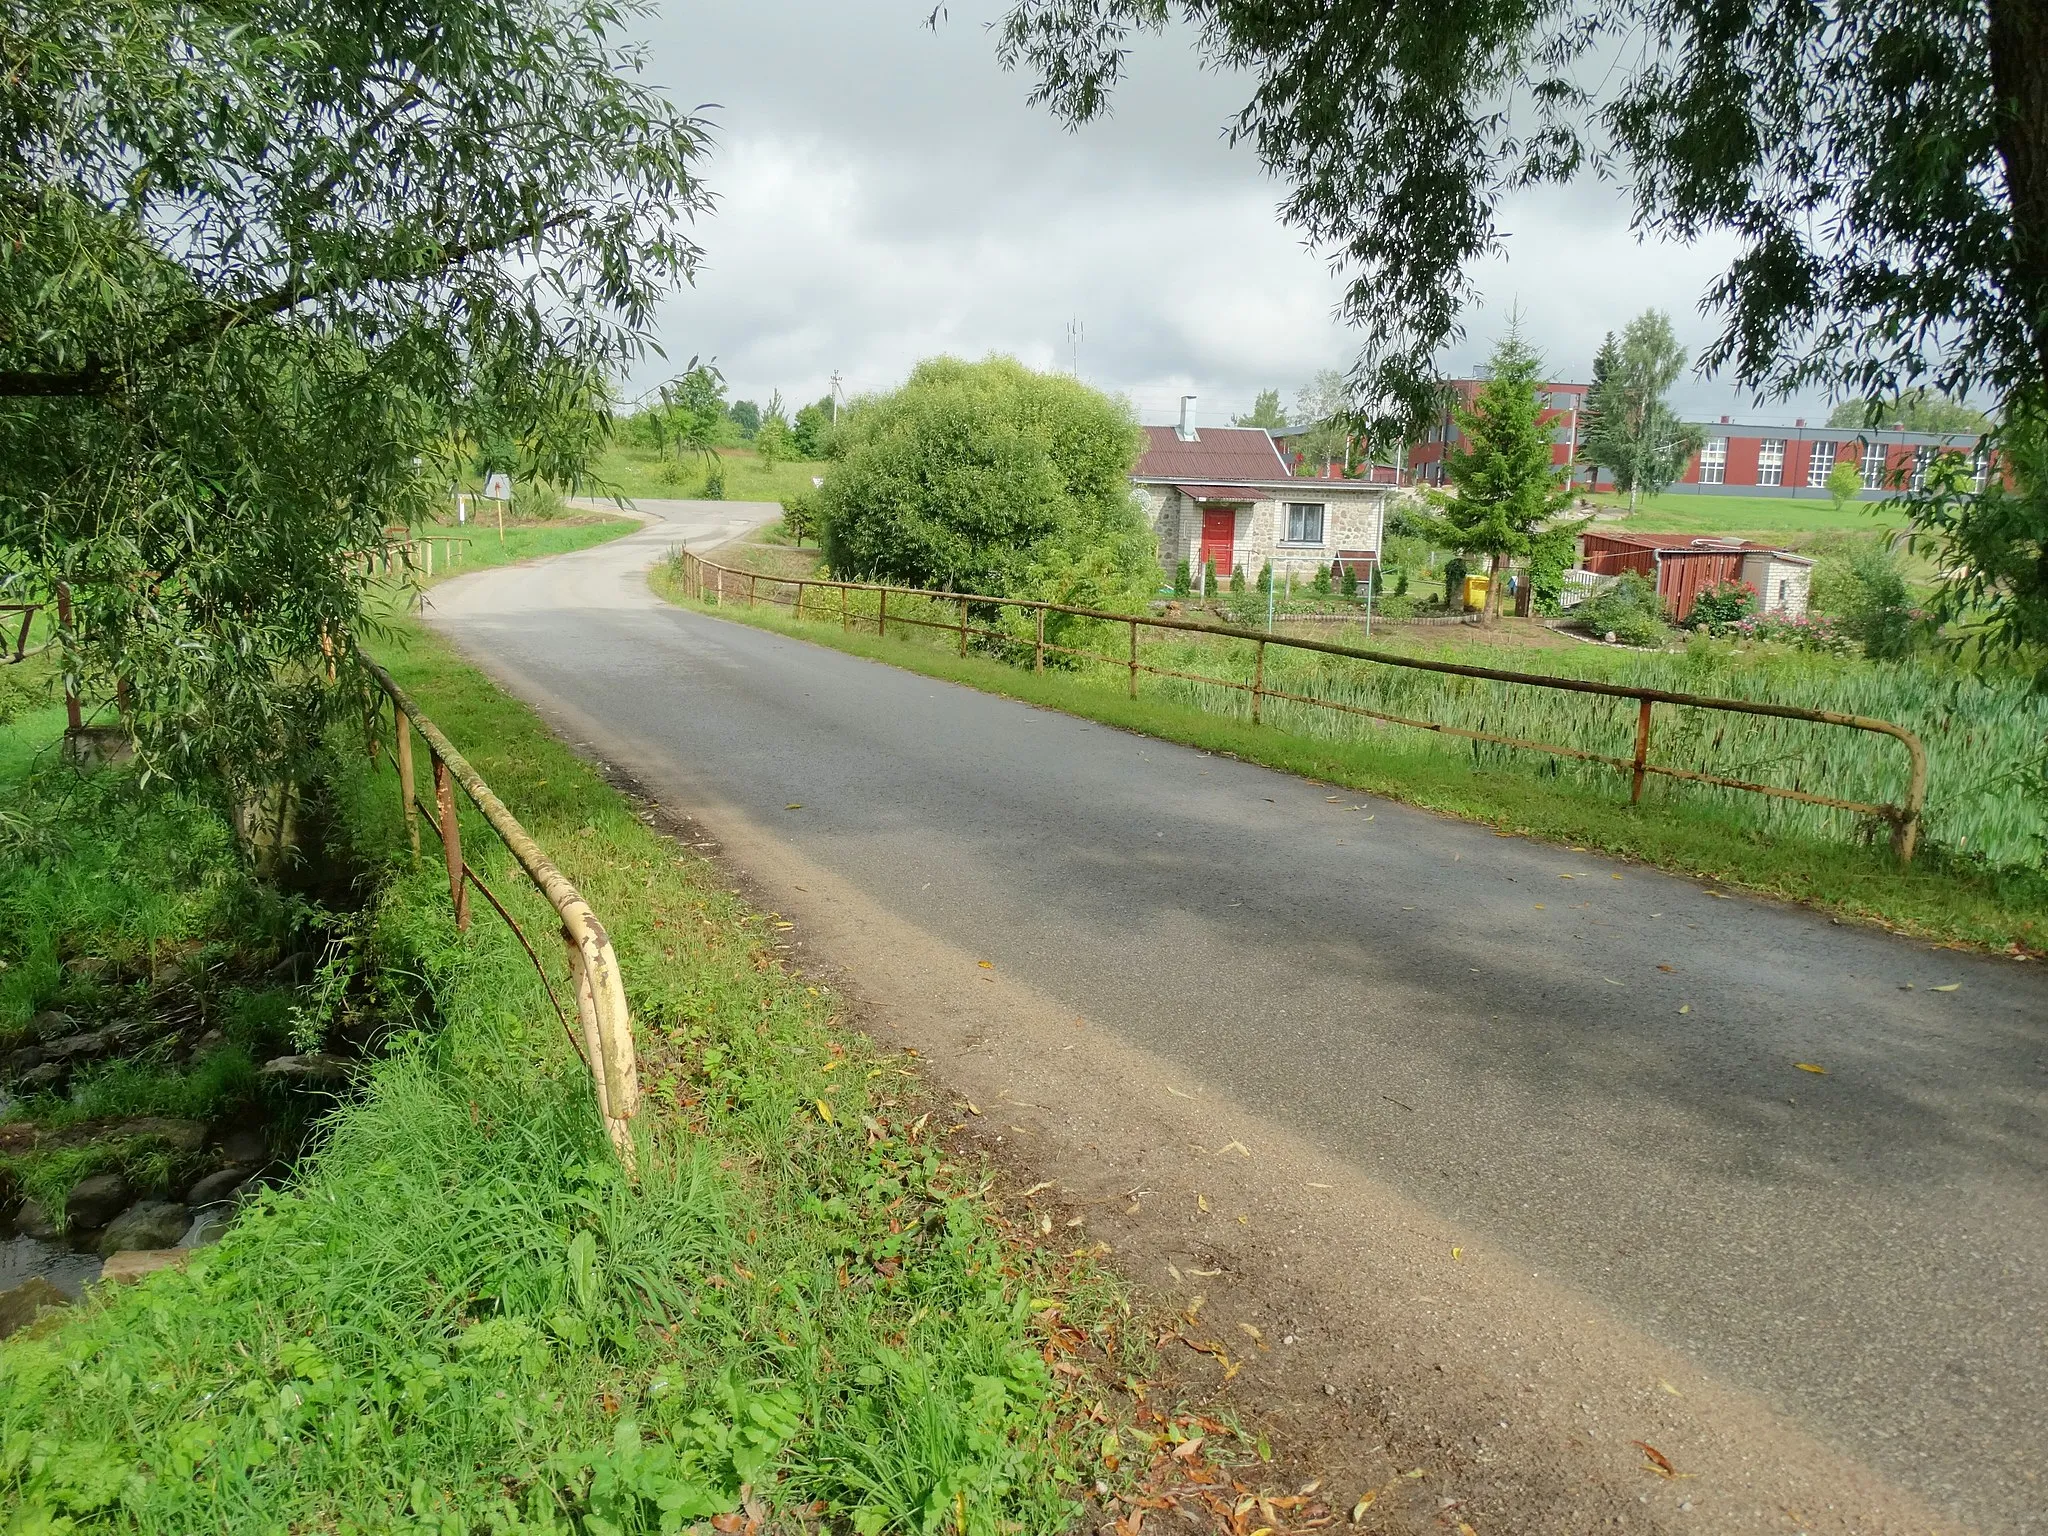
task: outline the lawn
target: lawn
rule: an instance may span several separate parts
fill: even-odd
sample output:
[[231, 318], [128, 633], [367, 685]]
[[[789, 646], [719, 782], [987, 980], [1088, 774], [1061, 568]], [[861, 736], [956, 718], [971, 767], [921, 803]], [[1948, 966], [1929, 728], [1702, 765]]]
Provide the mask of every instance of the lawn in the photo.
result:
[[[663, 458], [648, 448], [614, 442], [603, 454], [589, 482], [577, 489], [580, 498], [595, 499], [612, 496], [693, 499], [703, 494], [707, 467], [700, 457]], [[717, 452], [725, 478], [725, 500], [782, 502], [803, 491], [811, 490], [813, 478], [825, 475], [829, 462], [796, 460], [768, 466], [750, 449], [725, 447]]]
[[[1639, 500], [1636, 512], [1619, 523], [1601, 522], [1594, 527], [1632, 532], [1740, 536], [1797, 548], [1815, 534], [1835, 530], [1867, 532], [1903, 527], [1905, 520], [1900, 513], [1880, 502], [1856, 502], [1839, 511], [1824, 491], [1790, 498], [1745, 497], [1705, 494], [1678, 488]], [[1603, 492], [1585, 499], [1604, 509], [1627, 509], [1628, 496]]]
[[[1083, 1253], [1039, 1247], [991, 1201], [985, 1173], [948, 1153], [949, 1118], [908, 1061], [843, 1026], [839, 998], [786, 972], [777, 917], [747, 909], [715, 867], [658, 832], [536, 719], [424, 630], [394, 618], [376, 648], [599, 912], [617, 948], [638, 1035], [645, 1089], [639, 1185], [627, 1185], [604, 1140], [585, 1074], [519, 941], [483, 903], [468, 934], [455, 932], [441, 870], [408, 855], [388, 749], [375, 765], [343, 734], [330, 767], [338, 844], [367, 899], [344, 947], [357, 1006], [377, 1009], [390, 1040], [287, 1188], [263, 1196], [216, 1247], [135, 1287], [106, 1288], [0, 1346], [0, 1493], [14, 1530], [656, 1531], [732, 1516], [731, 1529], [958, 1532], [960, 1536], [1048, 1536], [1071, 1527], [1101, 1428], [1082, 1422], [1103, 1403], [1131, 1437], [1121, 1373], [1140, 1360], [1123, 1296]], [[463, 810], [464, 846], [482, 878], [538, 945], [563, 991], [552, 915], [478, 818]], [[233, 918], [178, 898], [176, 870], [162, 871], [168, 922], [204, 932]], [[506, 557], [568, 531], [508, 529]], [[53, 733], [62, 722], [45, 710], [17, 719], [17, 734]], [[103, 876], [119, 878], [125, 842], [100, 839]], [[71, 954], [100, 942], [83, 932], [44, 946]], [[23, 765], [34, 743], [15, 740], [3, 756]]]

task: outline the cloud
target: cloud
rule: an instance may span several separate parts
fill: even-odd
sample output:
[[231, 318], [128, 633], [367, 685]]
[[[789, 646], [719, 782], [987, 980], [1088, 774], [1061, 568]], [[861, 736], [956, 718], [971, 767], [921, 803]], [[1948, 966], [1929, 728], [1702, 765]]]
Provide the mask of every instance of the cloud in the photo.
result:
[[[1348, 364], [1359, 340], [1332, 319], [1341, 283], [1273, 212], [1280, 190], [1224, 132], [1248, 82], [1205, 67], [1185, 33], [1142, 41], [1112, 118], [1072, 134], [1025, 100], [1028, 81], [1001, 72], [985, 25], [999, 9], [955, 6], [939, 30], [925, 28], [928, 0], [762, 6], [714, 0], [647, 19], [648, 76], [683, 104], [716, 103], [717, 149], [703, 170], [720, 203], [697, 232], [709, 255], [696, 285], [663, 306], [657, 327], [668, 360], [648, 358], [628, 387], [649, 388], [693, 355], [717, 356], [736, 397], [815, 399], [838, 371], [850, 393], [891, 387], [924, 355], [1010, 353], [1039, 368], [1069, 364], [1068, 323], [1080, 320], [1082, 376], [1132, 397], [1147, 420], [1170, 420], [1181, 393], [1199, 394], [1207, 421], [1249, 409], [1259, 389], [1278, 386], [1287, 398], [1317, 369]], [[1559, 372], [1583, 376], [1601, 336], [1646, 307], [1666, 308], [1695, 352], [1714, 332], [1695, 304], [1728, 251], [1638, 247], [1619, 202], [1596, 187], [1519, 196], [1503, 211], [1504, 254], [1479, 269], [1485, 304], [1467, 317], [1469, 339], [1445, 358], [1460, 373], [1482, 358], [1512, 307]], [[1726, 387], [1685, 385], [1678, 403], [1697, 412], [1731, 409]]]

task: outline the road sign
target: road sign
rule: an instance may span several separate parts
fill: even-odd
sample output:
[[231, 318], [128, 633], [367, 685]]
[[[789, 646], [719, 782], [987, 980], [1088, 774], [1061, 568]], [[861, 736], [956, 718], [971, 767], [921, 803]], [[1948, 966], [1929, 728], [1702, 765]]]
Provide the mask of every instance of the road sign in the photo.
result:
[[512, 484], [509, 476], [502, 472], [493, 472], [487, 479], [483, 495], [487, 498], [500, 501], [509, 501], [512, 495]]

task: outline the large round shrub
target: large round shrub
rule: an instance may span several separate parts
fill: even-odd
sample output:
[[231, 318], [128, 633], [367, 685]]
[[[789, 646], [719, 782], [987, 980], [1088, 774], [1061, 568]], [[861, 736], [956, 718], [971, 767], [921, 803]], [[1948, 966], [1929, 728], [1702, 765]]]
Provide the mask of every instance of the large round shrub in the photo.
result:
[[1029, 595], [1085, 604], [1157, 579], [1153, 541], [1133, 496], [1128, 477], [1144, 441], [1129, 406], [1064, 375], [1035, 373], [1011, 358], [993, 357], [978, 363], [940, 357], [920, 364], [900, 390], [860, 402], [842, 423], [837, 462], [818, 497], [825, 556], [838, 577], [1002, 596]]

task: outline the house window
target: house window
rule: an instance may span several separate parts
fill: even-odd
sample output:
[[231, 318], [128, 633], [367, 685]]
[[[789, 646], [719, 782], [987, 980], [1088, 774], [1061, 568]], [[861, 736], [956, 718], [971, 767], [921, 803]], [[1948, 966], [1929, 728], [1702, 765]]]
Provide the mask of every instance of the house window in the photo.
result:
[[1809, 487], [1824, 487], [1834, 466], [1838, 445], [1830, 441], [1815, 441], [1811, 447], [1807, 483]]
[[1764, 439], [1759, 442], [1758, 469], [1758, 485], [1777, 486], [1782, 485], [1785, 456], [1785, 440]]
[[1708, 439], [1701, 448], [1699, 483], [1717, 485], [1725, 483], [1725, 474], [1727, 458], [1727, 438]]
[[1972, 468], [1973, 490], [1980, 493], [1986, 489], [1989, 476], [1989, 458], [1981, 443], [1973, 453]]
[[1789, 579], [1781, 579], [1778, 586], [1778, 606], [1782, 610], [1789, 606]]
[[1913, 486], [1917, 489], [1923, 489], [1927, 486], [1928, 474], [1935, 460], [1936, 450], [1929, 446], [1923, 445], [1914, 448], [1913, 477]]
[[1880, 442], [1869, 442], [1864, 445], [1861, 459], [1862, 483], [1865, 489], [1884, 489], [1886, 480], [1887, 446]]
[[1284, 542], [1292, 544], [1308, 544], [1319, 545], [1324, 543], [1325, 505], [1320, 503], [1287, 503], [1286, 508], [1286, 530]]

